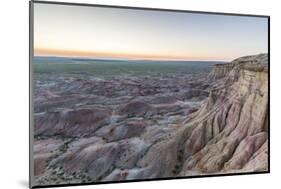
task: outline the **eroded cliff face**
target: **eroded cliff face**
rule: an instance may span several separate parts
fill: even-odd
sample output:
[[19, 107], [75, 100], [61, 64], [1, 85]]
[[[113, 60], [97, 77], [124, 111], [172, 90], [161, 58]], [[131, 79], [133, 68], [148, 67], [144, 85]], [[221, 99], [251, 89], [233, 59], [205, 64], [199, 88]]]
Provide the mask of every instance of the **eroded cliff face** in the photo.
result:
[[[195, 141], [189, 140], [193, 138], [188, 137], [187, 142], [185, 142], [186, 148], [184, 159], [184, 164], [182, 168], [181, 175], [186, 175], [195, 173], [196, 174], [200, 173], [237, 172], [266, 171], [268, 163], [267, 145], [268, 141], [268, 76], [267, 55], [263, 54], [262, 55], [243, 57], [235, 60], [231, 63], [233, 67], [218, 83], [210, 92], [208, 100], [192, 118], [186, 127], [195, 127], [191, 135], [195, 135]], [[197, 130], [201, 130], [201, 134], [196, 134]], [[221, 71], [218, 75], [221, 76]]]
[[[43, 113], [36, 115], [35, 126], [36, 141], [35, 146], [36, 176], [38, 184], [51, 184], [121, 180], [142, 179], [197, 175], [261, 171], [267, 171], [268, 161], [268, 69], [267, 54], [239, 58], [230, 63], [216, 66], [206, 79], [201, 76], [194, 82], [188, 84], [189, 79], [179, 81], [176, 85], [171, 83], [171, 87], [178, 87], [173, 94], [166, 95], [163, 91], [158, 94], [149, 96], [139, 96], [133, 101], [126, 103], [126, 98], [116, 96], [116, 102], [122, 102], [117, 106], [93, 107], [89, 105], [80, 108], [59, 110]], [[132, 80], [127, 86], [136, 86]], [[167, 81], [164, 81], [162, 89], [167, 86]], [[178, 91], [181, 87], [191, 90]], [[95, 96], [91, 96], [91, 98], [102, 101]], [[108, 103], [105, 98], [104, 104]], [[135, 92], [132, 88], [131, 93]]]

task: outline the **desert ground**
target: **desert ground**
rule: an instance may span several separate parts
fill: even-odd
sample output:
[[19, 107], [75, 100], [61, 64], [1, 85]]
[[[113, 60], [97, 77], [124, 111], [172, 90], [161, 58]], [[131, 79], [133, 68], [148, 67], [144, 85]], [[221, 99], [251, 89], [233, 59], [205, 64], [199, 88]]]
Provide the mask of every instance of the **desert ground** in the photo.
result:
[[268, 170], [268, 61], [267, 54], [261, 54], [234, 59], [233, 62], [197, 67], [192, 71], [188, 68], [177, 69], [172, 66], [164, 67], [159, 71], [158, 66], [150, 67], [148, 72], [145, 66], [139, 66], [137, 72], [131, 71], [128, 67], [120, 66], [93, 69], [86, 64], [81, 65], [86, 69], [77, 71], [77, 67], [81, 68], [80, 64], [72, 64], [66, 72], [61, 65], [45, 68], [43, 64], [34, 66], [35, 70], [33, 76], [34, 140], [33, 149], [35, 185], [46, 185], [76, 183], [85, 183], [176, 177], [183, 176], [221, 174], [248, 172], [263, 172]]

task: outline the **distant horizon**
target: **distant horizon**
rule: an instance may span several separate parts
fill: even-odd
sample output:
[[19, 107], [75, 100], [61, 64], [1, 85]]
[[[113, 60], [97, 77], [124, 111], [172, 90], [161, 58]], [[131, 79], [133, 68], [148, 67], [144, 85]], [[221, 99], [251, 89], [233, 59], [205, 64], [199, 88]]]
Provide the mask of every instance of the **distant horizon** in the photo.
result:
[[257, 17], [225, 15], [212, 15], [203, 13], [181, 12], [175, 12], [139, 9], [128, 9], [105, 7], [94, 7], [74, 6], [54, 4], [45, 4], [35, 3], [34, 10], [34, 55], [39, 56], [84, 57], [96, 57], [124, 59], [159, 60], [213, 61], [230, 61], [241, 56], [262, 53], [268, 51], [268, 19], [263, 17]]
[[[203, 60], [197, 59], [199, 60], [180, 59], [140, 59], [135, 58], [133, 59], [123, 57], [125, 58], [104, 57], [98, 57], [74, 56], [56, 55], [35, 55], [32, 57], [37, 58], [35, 57], [46, 58], [58, 58], [77, 59], [83, 59], [104, 60], [123, 61], [161, 61], [166, 62], [164, 61], [178, 62], [176, 61], [183, 62], [219, 62], [228, 63], [236, 59], [237, 58], [241, 58], [239, 57], [237, 57], [229, 61], [221, 60]], [[250, 56], [262, 54], [267, 54], [267, 52], [260, 52], [262, 53], [244, 55], [242, 56], [241, 57]]]
[[83, 59], [88, 60], [86, 59], [93, 60], [104, 60], [121, 61], [156, 61], [160, 61], [164, 62], [168, 61], [173, 62], [222, 62], [226, 63], [230, 61], [211, 60], [196, 60], [178, 59], [135, 59], [119, 58], [101, 57], [85, 57], [73, 56], [69, 56], [51, 55], [35, 55], [32, 57], [37, 58], [62, 58], [69, 59]]
[[169, 56], [151, 55], [130, 54], [128, 55], [115, 53], [99, 52], [69, 51], [60, 50], [42, 49], [34, 49], [34, 56], [56, 57], [74, 57], [78, 58], [109, 59], [114, 59], [135, 60], [145, 60], [158, 61], [156, 60], [163, 61], [212, 61], [229, 62], [226, 60], [221, 60], [214, 57], [173, 57]]

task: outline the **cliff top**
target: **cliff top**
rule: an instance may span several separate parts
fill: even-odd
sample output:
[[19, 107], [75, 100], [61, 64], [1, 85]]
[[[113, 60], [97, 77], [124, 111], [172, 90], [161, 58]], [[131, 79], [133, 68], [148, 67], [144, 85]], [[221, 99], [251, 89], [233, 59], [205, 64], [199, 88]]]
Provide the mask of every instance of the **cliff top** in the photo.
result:
[[246, 56], [238, 58], [232, 61], [231, 64], [235, 64], [232, 66], [242, 66], [243, 69], [245, 69], [253, 71], [268, 71], [268, 54], [257, 54], [259, 55]]
[[235, 59], [229, 63], [223, 64], [215, 64], [214, 67], [219, 68], [231, 68], [237, 67], [253, 71], [268, 71], [268, 54], [263, 53], [263, 54], [254, 55], [248, 56], [238, 57], [240, 58]]

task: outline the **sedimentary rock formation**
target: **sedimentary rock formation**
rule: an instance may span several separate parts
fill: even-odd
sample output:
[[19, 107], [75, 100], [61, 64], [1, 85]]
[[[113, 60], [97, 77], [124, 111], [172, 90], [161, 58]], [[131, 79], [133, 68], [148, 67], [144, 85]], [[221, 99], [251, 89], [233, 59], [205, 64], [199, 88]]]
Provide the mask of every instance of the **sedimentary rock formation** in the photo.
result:
[[[98, 80], [94, 78], [79, 80], [71, 77], [67, 80], [58, 78], [55, 85], [46, 87], [40, 82], [35, 95], [36, 110], [35, 119], [35, 175], [37, 184], [49, 184], [93, 182], [119, 180], [142, 179], [211, 174], [240, 172], [267, 171], [268, 159], [268, 70], [267, 53], [254, 56], [250, 56], [239, 58], [228, 64], [217, 65], [209, 75], [197, 75], [174, 77], [165, 77], [166, 81], [158, 77], [142, 77], [114, 78], [110, 80]], [[64, 83], [64, 88], [60, 91], [59, 83]], [[72, 82], [69, 86], [65, 88], [65, 82]], [[78, 95], [76, 86], [80, 86]], [[63, 94], [68, 91], [68, 97]], [[65, 108], [60, 108], [63, 103]]]
[[[207, 103], [197, 112], [192, 121], [196, 122], [198, 119], [202, 125], [201, 129], [205, 129], [203, 138], [195, 140], [200, 141], [198, 150], [186, 159], [180, 175], [185, 175], [190, 173], [195, 169], [195, 174], [202, 173], [211, 173], [221, 171], [225, 172], [258, 171], [262, 171], [267, 170], [268, 153], [267, 155], [268, 117], [268, 76], [267, 55], [263, 54], [262, 55], [245, 57], [237, 59], [231, 63], [233, 68], [210, 92]], [[215, 76], [216, 70], [210, 74], [210, 77]], [[218, 70], [220, 78], [222, 71]], [[197, 125], [196, 130], [200, 129]], [[222, 66], [221, 69], [225, 70]]]

